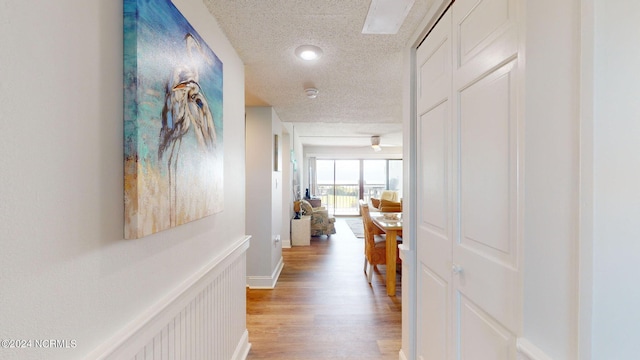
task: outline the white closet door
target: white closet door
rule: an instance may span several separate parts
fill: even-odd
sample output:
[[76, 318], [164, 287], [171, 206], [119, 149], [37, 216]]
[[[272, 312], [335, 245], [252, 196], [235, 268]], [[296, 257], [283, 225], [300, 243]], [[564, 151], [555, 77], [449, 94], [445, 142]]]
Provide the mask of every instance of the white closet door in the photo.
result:
[[453, 250], [453, 265], [458, 271], [454, 278], [454, 313], [456, 329], [454, 342], [459, 344], [457, 359], [516, 359], [515, 341], [521, 318], [521, 295], [519, 254], [521, 185], [519, 173], [520, 157], [518, 94], [518, 37], [516, 0], [460, 0], [452, 8], [454, 51], [453, 85], [456, 102], [453, 110], [456, 125], [457, 149], [454, 159], [457, 187], [455, 240]]
[[449, 359], [451, 355], [451, 285], [452, 277], [451, 270], [452, 256], [453, 212], [452, 193], [453, 189], [452, 174], [452, 117], [451, 92], [452, 66], [451, 15], [446, 13], [416, 53], [418, 110], [417, 128], [418, 132], [417, 160], [418, 166], [417, 242], [416, 246], [418, 263], [417, 270], [418, 306], [417, 311], [419, 328], [417, 332], [417, 353], [421, 359]]
[[521, 294], [519, 250], [521, 227], [520, 219], [521, 195], [521, 152], [518, 89], [518, 35], [516, 0], [457, 0], [417, 51], [418, 99], [418, 212], [417, 235], [418, 277], [418, 354], [420, 359], [484, 359], [499, 360], [516, 359], [515, 339], [521, 323]]

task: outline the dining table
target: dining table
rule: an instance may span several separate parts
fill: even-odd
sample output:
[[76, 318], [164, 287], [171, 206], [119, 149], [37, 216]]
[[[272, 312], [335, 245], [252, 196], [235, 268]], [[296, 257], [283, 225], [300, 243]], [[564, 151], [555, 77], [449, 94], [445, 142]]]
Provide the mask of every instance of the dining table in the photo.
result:
[[371, 217], [374, 224], [386, 234], [386, 281], [387, 295], [391, 296], [395, 296], [396, 290], [396, 263], [398, 247], [397, 238], [402, 236], [402, 213], [381, 213], [379, 214], [372, 214]]

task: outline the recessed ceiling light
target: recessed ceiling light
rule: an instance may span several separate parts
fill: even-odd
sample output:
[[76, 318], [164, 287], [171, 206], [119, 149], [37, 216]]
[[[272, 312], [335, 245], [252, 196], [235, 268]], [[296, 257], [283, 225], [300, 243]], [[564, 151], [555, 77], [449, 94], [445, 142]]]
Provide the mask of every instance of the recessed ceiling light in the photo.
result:
[[318, 59], [323, 54], [322, 49], [316, 46], [312, 45], [303, 45], [296, 48], [295, 53], [301, 59], [309, 61]]

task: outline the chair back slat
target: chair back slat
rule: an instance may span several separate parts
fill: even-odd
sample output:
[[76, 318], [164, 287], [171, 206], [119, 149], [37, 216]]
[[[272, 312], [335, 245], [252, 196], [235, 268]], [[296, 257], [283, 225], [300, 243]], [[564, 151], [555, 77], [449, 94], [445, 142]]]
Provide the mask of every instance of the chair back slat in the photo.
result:
[[375, 242], [374, 237], [374, 231], [373, 227], [375, 226], [372, 221], [369, 210], [368, 204], [361, 199], [359, 203], [363, 222], [364, 229], [365, 241], [368, 246], [374, 246]]

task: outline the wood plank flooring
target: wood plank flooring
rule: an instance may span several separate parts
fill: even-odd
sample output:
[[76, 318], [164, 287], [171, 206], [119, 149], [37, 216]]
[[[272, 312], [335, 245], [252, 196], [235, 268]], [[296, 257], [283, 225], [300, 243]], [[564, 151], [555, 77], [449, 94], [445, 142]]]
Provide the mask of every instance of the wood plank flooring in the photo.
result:
[[374, 272], [371, 287], [367, 282], [363, 269], [364, 260], [363, 239], [355, 237], [343, 219], [338, 218], [336, 222], [337, 234], [330, 237], [311, 237], [311, 245], [283, 249], [284, 267], [275, 289], [271, 290], [247, 289], [247, 325], [251, 347], [248, 360], [267, 359], [287, 360], [300, 359], [327, 359], [398, 360], [401, 343], [401, 303], [400, 274], [396, 274], [397, 284], [395, 297], [387, 297], [385, 285], [385, 266], [378, 266], [379, 272]]

